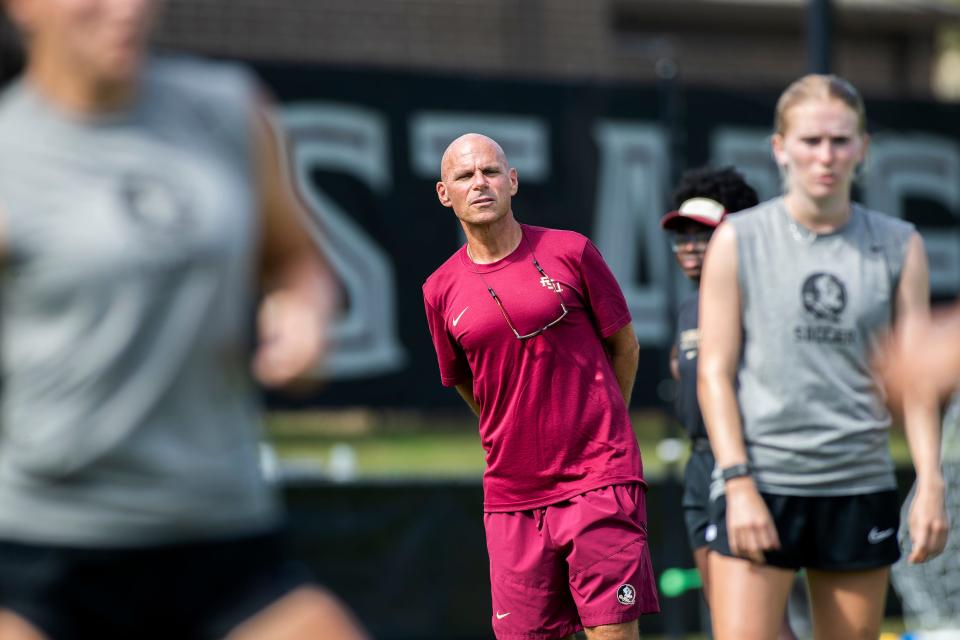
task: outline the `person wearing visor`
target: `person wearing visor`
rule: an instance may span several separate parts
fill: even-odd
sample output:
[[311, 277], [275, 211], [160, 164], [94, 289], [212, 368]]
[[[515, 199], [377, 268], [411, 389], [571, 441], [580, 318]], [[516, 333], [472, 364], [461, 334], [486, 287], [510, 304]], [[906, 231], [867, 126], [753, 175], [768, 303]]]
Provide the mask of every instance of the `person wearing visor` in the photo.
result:
[[[691, 441], [691, 454], [685, 469], [683, 507], [689, 543], [702, 580], [704, 595], [709, 603], [709, 584], [707, 568], [707, 541], [710, 478], [715, 463], [697, 398], [697, 359], [699, 347], [698, 313], [699, 305], [699, 286], [682, 300], [678, 309], [676, 338], [670, 354], [670, 371], [677, 384], [676, 414]], [[758, 196], [733, 167], [715, 168], [705, 167], [685, 171], [673, 194], [674, 210], [664, 215], [660, 222], [662, 228], [669, 233], [671, 245], [678, 265], [692, 282], [699, 285], [704, 253], [714, 230], [729, 212], [742, 210], [758, 204]]]
[[438, 359], [442, 385], [454, 387], [480, 419], [479, 428], [487, 464], [484, 479], [484, 521], [490, 564], [494, 634], [501, 639], [565, 639], [584, 628], [588, 639], [638, 639], [638, 617], [659, 610], [647, 540], [644, 479], [640, 452], [627, 413], [638, 361], [639, 348], [622, 291], [593, 243], [578, 233], [519, 224], [510, 203], [518, 188], [518, 177], [497, 142], [477, 134], [465, 134], [450, 144], [443, 156], [436, 191], [442, 206], [452, 208], [468, 241], [426, 280], [423, 291], [427, 320]]

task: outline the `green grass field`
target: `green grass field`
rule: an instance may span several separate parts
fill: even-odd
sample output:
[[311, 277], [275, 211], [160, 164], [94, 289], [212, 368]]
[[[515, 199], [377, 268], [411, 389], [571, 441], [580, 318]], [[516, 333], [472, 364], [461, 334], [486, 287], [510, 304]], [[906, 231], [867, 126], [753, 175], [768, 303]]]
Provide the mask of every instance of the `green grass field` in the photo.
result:
[[[477, 431], [477, 422], [466, 410], [444, 414], [429, 414], [411, 411], [379, 411], [363, 409], [337, 411], [275, 412], [267, 415], [267, 435], [282, 461], [306, 470], [322, 471], [330, 462], [332, 450], [339, 445], [348, 445], [355, 457], [357, 474], [361, 477], [434, 476], [466, 477], [482, 475], [484, 458]], [[657, 454], [657, 444], [665, 437], [683, 438], [682, 432], [665, 414], [649, 411], [633, 413], [632, 420], [643, 455], [646, 476], [655, 478], [666, 472], [667, 467]], [[909, 455], [902, 431], [894, 428], [891, 432], [891, 449], [897, 464], [909, 464]]]

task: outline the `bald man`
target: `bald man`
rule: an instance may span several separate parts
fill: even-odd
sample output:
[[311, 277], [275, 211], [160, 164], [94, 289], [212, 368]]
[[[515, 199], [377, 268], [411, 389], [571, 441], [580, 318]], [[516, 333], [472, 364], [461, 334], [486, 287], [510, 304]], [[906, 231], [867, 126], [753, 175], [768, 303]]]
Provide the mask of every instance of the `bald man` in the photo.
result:
[[442, 385], [454, 387], [479, 418], [480, 439], [486, 453], [484, 519], [490, 563], [494, 631], [498, 639], [560, 639], [584, 628], [590, 640], [638, 639], [638, 617], [659, 610], [647, 542], [644, 481], [641, 458], [627, 410], [640, 353], [622, 291], [594, 245], [581, 234], [520, 224], [515, 218], [511, 202], [518, 189], [518, 177], [498, 143], [484, 136], [467, 133], [450, 144], [443, 156], [436, 191], [442, 205], [454, 210], [468, 242], [428, 278], [423, 287], [426, 315], [439, 362]]

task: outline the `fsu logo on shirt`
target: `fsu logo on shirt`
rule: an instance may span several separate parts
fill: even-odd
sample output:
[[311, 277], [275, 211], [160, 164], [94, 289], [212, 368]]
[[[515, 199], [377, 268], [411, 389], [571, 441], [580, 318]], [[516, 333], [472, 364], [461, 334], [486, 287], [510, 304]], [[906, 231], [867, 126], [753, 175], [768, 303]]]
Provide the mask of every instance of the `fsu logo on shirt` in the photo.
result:
[[679, 350], [683, 355], [684, 359], [691, 360], [697, 358], [699, 346], [699, 328], [694, 328], [681, 331], [679, 339]]
[[817, 272], [807, 277], [802, 288], [802, 299], [804, 307], [809, 313], [819, 320], [826, 320], [837, 323], [846, 306], [847, 299], [845, 286], [837, 277], [829, 273]]
[[120, 195], [126, 211], [130, 217], [146, 228], [166, 234], [171, 234], [183, 230], [187, 225], [190, 215], [187, 199], [174, 185], [157, 177], [146, 174], [131, 173], [123, 176], [119, 186]]
[[[856, 332], [852, 329], [835, 326], [841, 322], [841, 317], [847, 306], [847, 295], [845, 286], [839, 278], [832, 274], [824, 272], [815, 272], [807, 277], [802, 285], [801, 298], [803, 306], [808, 315], [822, 323], [794, 327], [794, 337], [797, 342], [808, 342], [821, 344], [842, 345], [853, 344], [856, 340]], [[822, 324], [823, 320], [832, 324]]]
[[559, 293], [563, 292], [560, 283], [546, 276], [540, 277], [540, 282], [541, 286], [554, 290]]

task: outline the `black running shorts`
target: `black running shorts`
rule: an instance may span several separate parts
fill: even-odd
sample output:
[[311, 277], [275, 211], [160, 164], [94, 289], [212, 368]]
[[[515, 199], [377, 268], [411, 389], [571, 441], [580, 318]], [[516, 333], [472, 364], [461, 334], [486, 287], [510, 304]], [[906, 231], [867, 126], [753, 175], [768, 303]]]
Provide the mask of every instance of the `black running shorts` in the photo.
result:
[[86, 640], [94, 638], [205, 640], [222, 639], [235, 627], [299, 586], [310, 583], [308, 570], [285, 559], [279, 533], [232, 539], [140, 548], [81, 548], [0, 542], [0, 606], [21, 616], [53, 640]]
[[706, 447], [693, 447], [691, 454], [686, 466], [684, 476], [684, 491], [682, 499], [682, 504], [689, 545], [692, 551], [707, 546], [706, 534], [709, 524], [709, 516], [711, 475], [715, 465], [714, 457], [707, 443]]
[[[897, 535], [899, 527], [900, 500], [896, 489], [874, 493], [840, 496], [800, 496], [761, 494], [774, 520], [781, 544], [781, 549], [766, 552], [766, 561], [769, 565], [788, 569], [863, 570], [889, 566], [899, 559], [900, 551]], [[732, 557], [727, 538], [725, 497], [721, 497], [711, 502], [710, 513], [711, 524], [707, 532], [710, 549]]]

